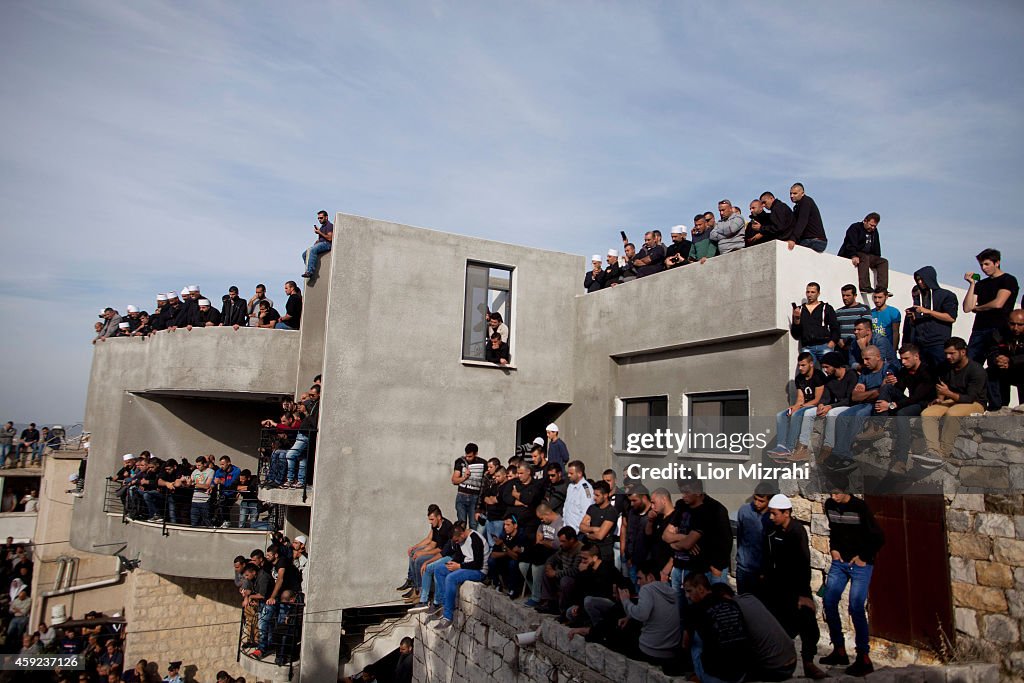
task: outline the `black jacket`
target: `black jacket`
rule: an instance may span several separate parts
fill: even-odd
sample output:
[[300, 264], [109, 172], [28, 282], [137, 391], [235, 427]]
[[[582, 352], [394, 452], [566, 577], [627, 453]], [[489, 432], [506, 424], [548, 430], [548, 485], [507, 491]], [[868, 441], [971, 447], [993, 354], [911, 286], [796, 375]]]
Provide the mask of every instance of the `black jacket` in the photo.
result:
[[221, 324], [227, 326], [235, 325], [244, 326], [248, 324], [247, 302], [239, 297], [232, 299], [229, 297], [224, 299], [221, 311]]
[[773, 235], [778, 239], [786, 240], [793, 226], [794, 216], [792, 209], [780, 199], [775, 199], [770, 210]]
[[1024, 367], [1024, 336], [1014, 336], [1008, 327], [994, 331], [992, 336], [989, 357], [989, 368], [996, 368], [996, 357], [1002, 355], [1006, 356], [1010, 359], [1009, 367], [1011, 371], [1021, 371]]
[[826, 344], [830, 341], [838, 343], [840, 336], [840, 329], [834, 308], [829, 304], [822, 302], [813, 311], [809, 313], [805, 303], [801, 308], [800, 323], [791, 323], [791, 335], [805, 346]]
[[809, 547], [807, 533], [802, 523], [797, 518], [792, 518], [787, 529], [775, 525], [765, 537], [765, 576], [768, 586], [776, 597], [811, 597], [812, 593], [810, 587], [811, 569]]
[[872, 233], [868, 233], [864, 226], [864, 222], [860, 221], [852, 224], [848, 229], [842, 246], [838, 252], [839, 257], [852, 258], [861, 253], [881, 257], [880, 239], [877, 229]]
[[592, 270], [586, 273], [584, 281], [584, 287], [588, 293], [598, 291], [604, 287], [605, 275], [605, 270], [600, 270], [595, 278], [594, 274]]
[[854, 556], [869, 564], [874, 564], [877, 553], [884, 543], [884, 534], [864, 500], [852, 495], [847, 503], [841, 505], [830, 498], [824, 502], [824, 512], [829, 521], [830, 539], [830, 549], [839, 553], [843, 561], [850, 562]]
[[[925, 284], [925, 290], [915, 286], [912, 290], [913, 305], [920, 305], [928, 309], [947, 314], [955, 321], [958, 314], [958, 300], [953, 293], [939, 287], [935, 269], [931, 266], [926, 266], [915, 272], [915, 278], [920, 277]], [[930, 346], [946, 342], [952, 335], [953, 323], [940, 321], [927, 314], [908, 313], [905, 318], [903, 338], [906, 342], [922, 346]]]
[[792, 227], [785, 239], [799, 242], [800, 240], [813, 239], [828, 240], [818, 207], [812, 198], [806, 195], [800, 201], [795, 203], [793, 210], [793, 222]]

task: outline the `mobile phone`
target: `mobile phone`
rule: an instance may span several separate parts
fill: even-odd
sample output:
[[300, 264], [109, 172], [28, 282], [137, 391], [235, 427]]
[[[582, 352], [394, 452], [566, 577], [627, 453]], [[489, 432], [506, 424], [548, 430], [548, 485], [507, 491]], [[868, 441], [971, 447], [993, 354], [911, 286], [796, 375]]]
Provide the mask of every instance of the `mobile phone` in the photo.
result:
[[798, 306], [797, 303], [793, 302], [791, 302], [792, 309], [795, 310], [799, 307]]
[[623, 242], [628, 242], [628, 238], [625, 232], [620, 230], [620, 235]]

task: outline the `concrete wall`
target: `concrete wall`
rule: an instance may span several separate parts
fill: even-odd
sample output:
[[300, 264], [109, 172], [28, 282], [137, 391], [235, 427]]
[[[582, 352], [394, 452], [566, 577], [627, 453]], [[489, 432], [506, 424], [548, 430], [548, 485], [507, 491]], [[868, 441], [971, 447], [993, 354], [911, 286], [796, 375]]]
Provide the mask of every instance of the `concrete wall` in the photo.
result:
[[41, 483], [40, 506], [33, 539], [37, 545], [34, 551], [34, 568], [32, 588], [34, 622], [44, 618], [49, 623], [53, 607], [63, 605], [68, 618], [81, 618], [89, 611], [101, 611], [107, 614], [123, 610], [126, 594], [123, 582], [115, 585], [49, 597], [43, 597], [43, 593], [53, 590], [58, 569], [56, 560], [61, 557], [73, 557], [79, 560], [70, 582], [71, 587], [117, 577], [120, 561], [107, 555], [85, 552], [73, 548], [68, 541], [72, 518], [72, 494], [65, 492], [72, 486], [68, 481], [68, 475], [78, 472], [80, 460], [84, 452], [74, 455], [63, 453], [59, 455], [50, 454], [44, 460], [44, 475]]
[[236, 401], [254, 400], [266, 404], [271, 396], [292, 394], [295, 385], [299, 334], [249, 328], [197, 328], [191, 331], [162, 332], [148, 339], [116, 338], [95, 345], [84, 427], [92, 433], [89, 473], [84, 497], [76, 500], [70, 541], [79, 550], [114, 553], [125, 539], [120, 518], [103, 514], [104, 479], [120, 467], [122, 453], [148, 449], [162, 457], [189, 457], [212, 452], [252, 458], [259, 425], [242, 424], [247, 417], [229, 404], [189, 403], [189, 397], [226, 398]]
[[[306, 601], [324, 610], [393, 600], [393, 587], [405, 577], [404, 547], [424, 536], [426, 505], [437, 501], [451, 516], [455, 489], [447, 485], [452, 463], [469, 440], [479, 443], [483, 457], [510, 455], [515, 444], [515, 419], [550, 401], [569, 403], [572, 399], [574, 298], [584, 261], [580, 258], [343, 215], [337, 218], [334, 251], [357, 256], [332, 272], [319, 444], [315, 466], [318, 491], [312, 506], [310, 580]], [[467, 259], [515, 267], [512, 289], [512, 339], [514, 371], [461, 362], [464, 297]], [[306, 621], [302, 655], [304, 680], [333, 680], [338, 671], [339, 613], [326, 612], [320, 625]]]
[[171, 576], [216, 579], [233, 578], [232, 559], [239, 555], [248, 556], [253, 549], [265, 549], [269, 544], [269, 533], [265, 531], [234, 529], [196, 529], [180, 526], [168, 526], [168, 536], [163, 536], [161, 524], [133, 521], [125, 527], [127, 547], [125, 554], [132, 559], [139, 559], [141, 567], [149, 571]]

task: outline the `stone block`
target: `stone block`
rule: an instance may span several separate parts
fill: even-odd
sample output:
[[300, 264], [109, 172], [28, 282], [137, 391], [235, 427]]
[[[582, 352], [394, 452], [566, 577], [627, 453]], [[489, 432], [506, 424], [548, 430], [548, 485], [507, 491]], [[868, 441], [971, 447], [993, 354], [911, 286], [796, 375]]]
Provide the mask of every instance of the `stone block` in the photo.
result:
[[811, 535], [825, 536], [829, 536], [829, 526], [827, 517], [823, 514], [812, 514], [811, 519]]
[[1008, 605], [1008, 610], [1011, 617], [1018, 619], [1024, 619], [1024, 591], [1020, 590], [1007, 590], [1005, 593]]
[[946, 513], [947, 530], [957, 532], [966, 532], [972, 529], [974, 521], [971, 511], [949, 508]]
[[577, 661], [585, 664], [587, 661], [587, 644], [585, 639], [582, 635], [577, 635], [569, 639], [567, 634], [566, 641], [566, 648], [562, 653]]
[[992, 552], [992, 539], [968, 533], [949, 532], [949, 552], [951, 556], [973, 559], [988, 560]]
[[1024, 566], [1024, 540], [1019, 540], [1007, 538], [998, 538], [994, 540], [994, 555], [996, 560], [1016, 568]]
[[1019, 540], [1024, 540], [1024, 515], [1015, 515], [1014, 518], [1015, 534], [1015, 538]]
[[591, 669], [598, 673], [602, 673], [604, 670], [605, 653], [611, 653], [608, 649], [601, 645], [594, 643], [587, 643], [585, 650], [585, 657], [587, 666]]
[[956, 630], [972, 637], [980, 637], [977, 619], [977, 611], [967, 608], [958, 607], [954, 609], [954, 623]]
[[1015, 528], [1013, 520], [1009, 515], [997, 513], [986, 513], [977, 513], [975, 523], [975, 533], [994, 537], [1015, 538]]
[[973, 664], [967, 664], [949, 665], [945, 667], [946, 671], [946, 679], [947, 683], [998, 683], [999, 679], [999, 666], [994, 664], [975, 663]]
[[954, 442], [953, 455], [957, 458], [970, 460], [978, 457], [979, 445], [975, 440], [962, 436], [958, 436]]
[[1008, 608], [1004, 592], [998, 589], [990, 587], [976, 586], [961, 582], [952, 582], [952, 591], [955, 606], [972, 608], [984, 612], [1005, 613]]
[[648, 683], [648, 675], [652, 668], [650, 664], [626, 658], [626, 680], [632, 683]]
[[961, 486], [982, 488], [988, 490], [1009, 490], [1009, 471], [1007, 465], [966, 465], [960, 468], [959, 477]]
[[1007, 492], [1005, 493], [985, 493], [985, 500], [986, 512], [991, 512], [1010, 515], [1024, 514], [1024, 495], [1018, 492]]
[[950, 574], [951, 580], [971, 584], [978, 584], [975, 567], [975, 560], [955, 556], [950, 558]]
[[606, 653], [604, 660], [604, 676], [613, 681], [624, 681], [628, 680], [626, 676], [626, 658], [621, 654], [610, 651]]
[[1020, 634], [1018, 625], [1016, 620], [1002, 614], [993, 614], [982, 617], [984, 636], [989, 642], [1003, 645], [1014, 644], [1020, 642]]
[[983, 561], [977, 561], [976, 566], [977, 584], [985, 586], [991, 586], [1001, 588], [1013, 588], [1013, 576], [1011, 568], [1007, 565], [998, 563]]
[[957, 509], [981, 512], [985, 510], [984, 503], [984, 498], [983, 494], [962, 493], [957, 493], [952, 499], [950, 507]]

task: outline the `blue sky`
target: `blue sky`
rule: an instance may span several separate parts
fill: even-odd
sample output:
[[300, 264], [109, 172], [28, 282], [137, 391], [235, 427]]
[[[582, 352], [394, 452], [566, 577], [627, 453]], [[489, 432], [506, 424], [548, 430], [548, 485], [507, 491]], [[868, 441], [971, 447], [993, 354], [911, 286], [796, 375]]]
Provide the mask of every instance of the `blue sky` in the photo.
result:
[[0, 233], [4, 266], [0, 270], [0, 314], [7, 322], [0, 346], [0, 419], [72, 422], [83, 415], [96, 308], [151, 305], [155, 293], [195, 282], [217, 297], [235, 283], [247, 294], [262, 280], [278, 295], [282, 281], [297, 276], [316, 210], [340, 211], [585, 255], [616, 246], [619, 228], [636, 237], [646, 228], [668, 228], [728, 197], [742, 206], [766, 188], [784, 197], [792, 181], [802, 180], [822, 210], [834, 253], [846, 226], [873, 210], [881, 213], [882, 244], [895, 269], [909, 271], [930, 262], [945, 282], [956, 283], [982, 247], [1001, 248], [1005, 270], [1024, 276], [1017, 201], [1024, 148], [1024, 48], [1019, 38], [1024, 9], [1020, 3], [682, 3], [307, 3], [95, 2], [10, 1], [0, 4]]

